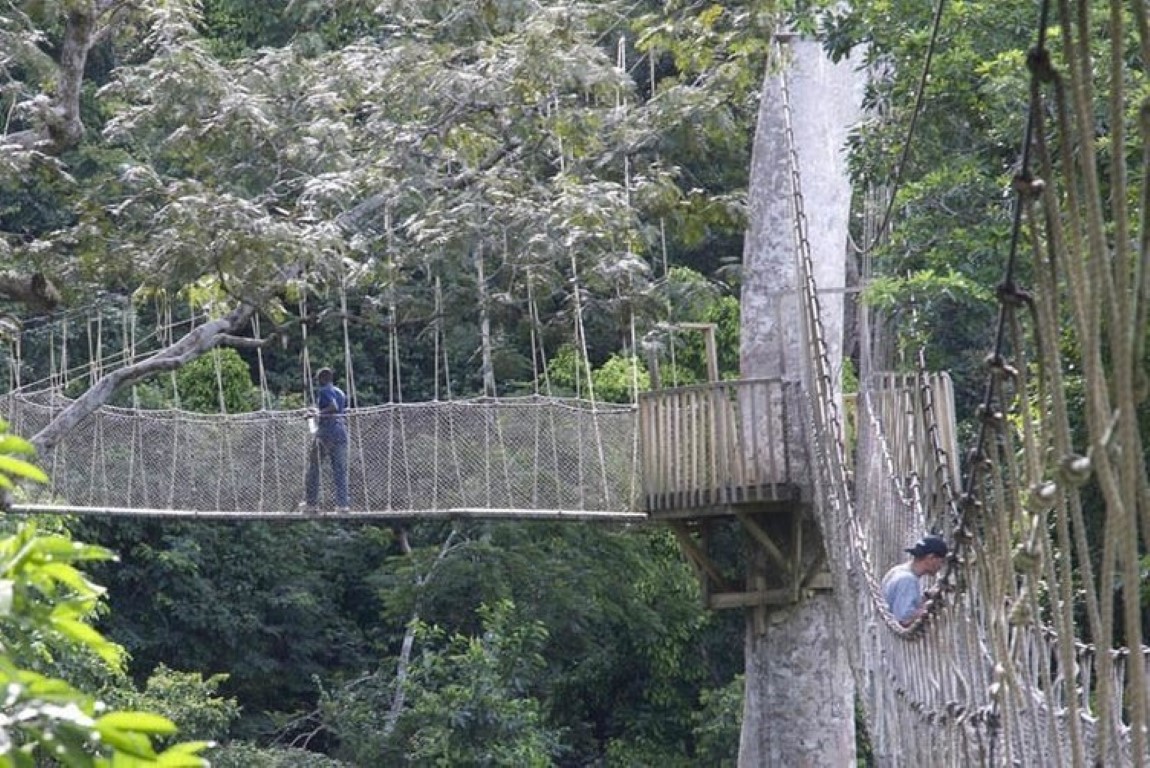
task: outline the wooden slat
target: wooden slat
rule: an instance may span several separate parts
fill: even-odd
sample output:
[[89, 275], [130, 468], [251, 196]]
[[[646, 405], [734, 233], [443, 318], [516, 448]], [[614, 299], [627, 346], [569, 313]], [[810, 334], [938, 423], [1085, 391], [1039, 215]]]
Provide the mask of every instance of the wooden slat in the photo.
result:
[[671, 505], [697, 506], [727, 504], [756, 499], [779, 499], [777, 488], [789, 486], [789, 452], [786, 445], [786, 391], [781, 380], [757, 379], [725, 382], [644, 393], [640, 399], [640, 434], [643, 441], [643, 489], [649, 508], [669, 509]]

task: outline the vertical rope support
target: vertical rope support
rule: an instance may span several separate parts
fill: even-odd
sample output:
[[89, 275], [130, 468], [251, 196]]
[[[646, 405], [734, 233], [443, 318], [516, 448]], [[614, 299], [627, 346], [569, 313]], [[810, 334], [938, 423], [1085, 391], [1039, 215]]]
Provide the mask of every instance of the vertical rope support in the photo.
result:
[[[388, 244], [388, 272], [389, 276], [388, 309], [391, 329], [389, 333], [390, 361], [390, 371], [389, 380], [394, 381], [391, 396], [394, 407], [393, 413], [398, 421], [400, 444], [403, 448], [403, 481], [407, 502], [410, 508], [413, 495], [412, 472], [407, 447], [409, 443], [406, 430], [406, 410], [403, 405], [402, 374], [400, 359], [398, 332], [398, 308], [396, 300], [398, 273], [395, 262], [395, 252], [393, 244], [393, 224], [390, 206], [385, 210], [385, 222]], [[393, 497], [391, 481], [392, 463], [389, 459], [389, 482], [388, 495], [390, 508]]]
[[632, 428], [631, 465], [629, 492], [626, 508], [634, 508], [640, 496], [640, 467], [641, 439], [638, 421], [638, 408], [640, 389], [639, 362], [637, 333], [635, 317], [632, 310], [629, 318], [632, 359], [631, 371], [632, 375], [632, 402], [634, 417]]
[[21, 344], [20, 335], [17, 331], [9, 341], [9, 391], [21, 389]]
[[[585, 328], [583, 319], [582, 290], [579, 280], [578, 264], [573, 250], [570, 255], [574, 292], [576, 327], [576, 336], [581, 359], [577, 360], [577, 369], [580, 361], [584, 368], [591, 411], [594, 442], [598, 457], [602, 485], [605, 495], [605, 503], [609, 506], [611, 502], [606, 467], [606, 459], [604, 454], [593, 381]], [[580, 430], [579, 470], [580, 488], [584, 487], [582, 431]]]
[[[301, 284], [298, 302], [298, 310], [300, 319], [301, 337], [301, 370], [303, 385], [303, 400], [307, 408], [314, 408], [316, 404], [309, 344], [309, 333], [308, 328], [310, 321], [309, 315], [308, 288], [307, 284]], [[305, 488], [308, 462], [319, 459], [313, 455], [316, 449], [314, 442], [314, 436], [309, 435], [305, 440], [305, 455], [298, 480], [299, 487]]]
[[315, 402], [313, 386], [312, 365], [310, 357], [308, 325], [310, 321], [306, 286], [301, 286], [301, 293], [298, 301], [299, 315], [301, 323], [301, 360], [304, 400], [308, 406], [314, 406]]
[[[452, 459], [454, 463], [458, 497], [462, 505], [466, 491], [466, 485], [462, 468], [462, 463], [458, 448], [459, 444], [457, 437], [455, 417], [455, 407], [453, 401], [453, 392], [449, 357], [446, 343], [442, 351], [443, 356], [444, 394], [449, 405], [448, 412], [448, 443], [451, 447]], [[441, 309], [443, 308], [441, 285], [440, 277], [436, 276], [436, 288]]]
[[[546, 347], [543, 337], [543, 325], [534, 293], [533, 279], [529, 272], [527, 284], [533, 341], [533, 358], [535, 354], [535, 343], [538, 347], [538, 368], [541, 373], [543, 386], [543, 395], [550, 399], [554, 395], [551, 381]], [[557, 500], [562, 499], [564, 492], [558, 444], [558, 431], [554, 409], [549, 407], [550, 426], [552, 474], [555, 484], [555, 496]], [[538, 391], [538, 382], [535, 389]]]
[[[442, 411], [438, 406], [440, 400], [441, 348], [444, 321], [441, 280], [437, 273], [434, 280], [433, 359], [433, 401], [436, 405], [435, 412], [436, 416], [433, 420], [433, 448], [432, 465], [433, 475], [431, 504], [433, 509], [440, 509], [440, 494], [441, 460], [440, 456], [441, 422], [438, 414]], [[427, 272], [431, 275], [431, 265], [427, 264]], [[442, 347], [446, 350], [446, 344], [444, 340]]]
[[59, 385], [62, 390], [67, 388], [70, 382], [70, 364], [68, 352], [69, 330], [69, 322], [66, 317], [62, 323], [61, 334], [61, 346], [60, 369], [61, 375]]
[[[159, 296], [161, 304], [159, 313], [163, 320], [163, 326], [159, 335], [161, 345], [166, 347], [174, 343], [174, 324], [171, 301], [167, 293], [163, 292]], [[169, 371], [169, 378], [172, 389], [174, 407], [179, 410], [182, 406], [180, 390], [176, 371]], [[173, 446], [173, 456], [177, 453], [176, 446]], [[173, 475], [173, 494], [175, 479]]]
[[[221, 418], [216, 425], [219, 437], [218, 470], [220, 504], [216, 509], [240, 509], [242, 506], [238, 496], [240, 487], [245, 483], [245, 479], [236, 476], [236, 470], [239, 465], [234, 454], [232, 428], [236, 421], [228, 418], [228, 411], [223, 374], [222, 351], [216, 346], [211, 351], [215, 373]], [[223, 497], [229, 490], [231, 497], [231, 507], [223, 507]]]
[[363, 503], [365, 509], [370, 509], [367, 499], [367, 465], [363, 437], [363, 431], [359, 422], [358, 414], [354, 413], [358, 408], [358, 398], [353, 367], [349, 323], [350, 314], [348, 308], [346, 285], [346, 276], [341, 276], [340, 285], [340, 298], [341, 324], [344, 353], [345, 380], [347, 384], [350, 407], [353, 413], [348, 414], [348, 430], [355, 433], [356, 449], [361, 480], [360, 484], [363, 489]]
[[[277, 441], [269, 437], [269, 429], [273, 423], [267, 416], [271, 408], [271, 397], [268, 387], [268, 381], [263, 352], [263, 343], [256, 345], [257, 378], [260, 394], [260, 408], [261, 412], [259, 438], [261, 459], [259, 464], [257, 506], [261, 511], [267, 508], [267, 487], [274, 486], [274, 499], [284, 499], [279, 476], [275, 469], [278, 465]], [[252, 338], [263, 341], [258, 311], [251, 318]], [[271, 470], [269, 473], [269, 457]]]
[[[131, 430], [127, 481], [129, 504], [135, 504], [134, 495], [137, 467], [143, 460], [137, 460], [137, 456], [143, 456], [143, 442], [140, 430], [141, 419], [139, 414], [140, 406], [138, 389], [133, 382], [131, 389], [133, 412], [131, 416]], [[124, 347], [124, 363], [131, 366], [135, 361], [136, 331], [134, 308], [129, 301], [122, 310], [122, 332]], [[145, 491], [142, 503], [147, 505], [146, 491], [147, 486], [146, 478], [141, 481], [141, 486]]]
[[[48, 341], [49, 363], [48, 379], [49, 387], [54, 389], [61, 386], [62, 377], [59, 368], [59, 362], [57, 358], [56, 345], [56, 331], [53, 326], [49, 331]], [[10, 389], [15, 389], [14, 373], [10, 368], [9, 372], [10, 380]]]
[[[89, 359], [89, 381], [92, 386], [102, 378], [102, 312], [97, 311], [95, 322], [89, 315], [87, 326]], [[93, 323], [95, 327], [95, 334], [93, 338]]]

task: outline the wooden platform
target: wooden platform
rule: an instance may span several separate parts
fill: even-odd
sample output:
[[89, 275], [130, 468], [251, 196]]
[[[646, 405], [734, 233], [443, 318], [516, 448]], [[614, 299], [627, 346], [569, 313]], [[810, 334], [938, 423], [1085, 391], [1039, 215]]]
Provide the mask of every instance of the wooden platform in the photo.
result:
[[741, 507], [751, 506], [761, 509], [776, 508], [780, 511], [784, 511], [803, 499], [800, 486], [788, 483], [766, 485], [744, 486], [669, 492], [660, 494], [652, 494], [644, 497], [644, 509], [653, 521], [692, 519], [704, 517], [735, 517]]
[[751, 379], [656, 391], [640, 395], [639, 408], [643, 479], [641, 502], [652, 521], [664, 523], [674, 531], [684, 556], [696, 568], [703, 602], [710, 609], [754, 609], [757, 626], [765, 628], [765, 611], [770, 607], [795, 603], [808, 591], [830, 588], [820, 536], [810, 511], [810, 495], [800, 480], [804, 461], [791, 446], [802, 439], [791, 427], [788, 414], [800, 412], [794, 385], [778, 379]]

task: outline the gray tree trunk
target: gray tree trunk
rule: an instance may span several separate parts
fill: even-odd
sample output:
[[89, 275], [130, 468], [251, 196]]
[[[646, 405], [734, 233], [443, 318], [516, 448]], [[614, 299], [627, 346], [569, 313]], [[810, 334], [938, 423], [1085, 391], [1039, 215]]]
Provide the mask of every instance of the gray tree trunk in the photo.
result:
[[[799, 320], [795, 197], [780, 67], [785, 67], [800, 190], [832, 370], [840, 384], [843, 326], [843, 288], [845, 283], [850, 197], [845, 161], [847, 131], [858, 119], [863, 79], [849, 60], [832, 65], [817, 42], [796, 39], [782, 47], [784, 62], [775, 62], [765, 80], [752, 159], [750, 186], [750, 219], [744, 255], [741, 364], [743, 377], [781, 377], [800, 386], [806, 352]], [[839, 630], [839, 616], [833, 596], [826, 592], [805, 596], [800, 603], [772, 611], [764, 625], [748, 614], [746, 644], [746, 689], [739, 766], [850, 766], [855, 762], [854, 683], [847, 647]], [[790, 401], [791, 451], [805, 449], [804, 416]]]

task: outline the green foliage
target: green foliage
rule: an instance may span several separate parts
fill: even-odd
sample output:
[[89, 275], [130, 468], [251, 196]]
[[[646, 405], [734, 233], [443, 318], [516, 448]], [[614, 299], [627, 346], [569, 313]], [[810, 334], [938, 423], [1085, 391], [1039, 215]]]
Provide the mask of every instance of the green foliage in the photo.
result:
[[[989, 320], [984, 309], [993, 299], [990, 287], [979, 283], [951, 268], [941, 270], [923, 269], [901, 276], [878, 276], [869, 281], [862, 297], [865, 303], [882, 311], [886, 316], [899, 319], [902, 325], [901, 339], [904, 346], [904, 354], [914, 355], [919, 348], [930, 345], [935, 338], [944, 339], [949, 327], [957, 323], [963, 314], [975, 313], [981, 321]], [[936, 319], [943, 314], [952, 316], [952, 324], [937, 326]]]
[[[66, 649], [95, 655], [114, 668], [123, 662], [122, 650], [89, 625], [103, 590], [89, 580], [77, 565], [111, 558], [109, 550], [78, 543], [63, 535], [39, 533], [34, 523], [25, 523], [12, 535], [0, 538], [0, 621], [6, 638], [0, 654], [0, 685], [6, 693], [0, 708], [0, 765], [15, 768], [31, 768], [50, 760], [74, 768], [112, 768], [138, 766], [168, 766], [175, 768], [207, 765], [198, 755], [209, 745], [202, 743], [180, 743], [158, 752], [153, 740], [173, 735], [177, 727], [167, 718], [144, 711], [108, 711], [103, 702], [60, 679], [21, 668], [23, 660]], [[2, 428], [0, 473], [9, 488], [15, 478], [43, 479], [43, 472], [12, 454], [28, 455], [31, 447]]]
[[[700, 688], [710, 679], [729, 679], [740, 666], [741, 631], [718, 627], [719, 617], [709, 617], [699, 603], [696, 580], [679, 553], [674, 537], [666, 530], [622, 532], [568, 523], [552, 525], [483, 525], [469, 532], [429, 571], [437, 550], [417, 551], [407, 566], [417, 574], [429, 574], [418, 589], [411, 588], [420, 580], [406, 571], [379, 583], [386, 588], [387, 616], [410, 617], [416, 607], [425, 622], [482, 635], [482, 628], [475, 619], [479, 605], [511, 600], [520, 614], [541, 622], [547, 633], [541, 653], [546, 663], [529, 688], [545, 708], [547, 727], [560, 734], [564, 752], [584, 760], [602, 759], [610, 741], [661, 744], [666, 755], [689, 755], [692, 725], [690, 712], [696, 707]], [[372, 702], [387, 694], [378, 692], [363, 698]]]
[[650, 381], [645, 364], [631, 356], [612, 355], [604, 364], [594, 370], [592, 378], [596, 400], [620, 403], [630, 403], [635, 401], [636, 392], [646, 391], [650, 389]]
[[718, 767], [737, 765], [738, 751], [744, 702], [744, 680], [742, 675], [738, 675], [722, 688], [702, 690], [700, 697], [701, 708], [694, 714], [697, 764]]
[[217, 742], [225, 739], [232, 723], [239, 714], [239, 707], [234, 698], [219, 697], [217, 691], [228, 675], [219, 674], [206, 678], [199, 672], [178, 672], [160, 663], [148, 678], [143, 692], [119, 693], [118, 705], [162, 714], [177, 725], [181, 734], [200, 741]]
[[602, 365], [593, 368], [590, 373], [590, 387], [587, 383], [588, 373], [581, 354], [571, 345], [563, 345], [548, 361], [546, 382], [550, 384], [553, 394], [578, 394], [584, 398], [607, 402], [626, 403], [634, 402], [635, 391], [647, 391], [650, 387], [650, 379], [644, 363], [629, 355], [612, 354]]
[[343, 762], [320, 753], [292, 747], [261, 747], [247, 742], [235, 742], [213, 749], [210, 754], [212, 768], [354, 768], [353, 764]]
[[658, 328], [647, 336], [646, 345], [656, 352], [660, 361], [662, 386], [684, 386], [708, 380], [707, 331], [693, 327], [680, 327], [684, 324], [703, 324], [713, 326], [715, 350], [720, 380], [738, 377], [740, 369], [739, 353], [740, 311], [738, 300], [733, 296], [725, 295], [722, 286], [691, 268], [677, 267], [670, 271], [661, 288], [673, 322]]
[[19, 527], [15, 534], [0, 540], [0, 556], [4, 609], [0, 615], [10, 653], [19, 661], [28, 662], [32, 654], [46, 654], [50, 660], [53, 649], [82, 646], [97, 654], [106, 664], [118, 669], [123, 661], [122, 649], [97, 633], [88, 623], [93, 617], [104, 590], [91, 582], [76, 566], [80, 563], [111, 559], [113, 554], [104, 548], [79, 544], [64, 535], [39, 533], [34, 521]]
[[[162, 664], [184, 670], [227, 670], [227, 680], [217, 679], [227, 698], [236, 697], [249, 716], [241, 718], [231, 736], [250, 736], [269, 728], [267, 712], [299, 710], [312, 707], [318, 692], [314, 678], [330, 670], [357, 670], [370, 664], [372, 639], [379, 633], [378, 601], [362, 579], [385, 559], [390, 540], [388, 531], [370, 526], [345, 527], [332, 523], [269, 524], [255, 521], [213, 524], [85, 519], [77, 527], [120, 551], [122, 562], [102, 575], [111, 593], [113, 610], [103, 623], [109, 635], [120, 640], [130, 650], [135, 668], [145, 674]], [[158, 626], [156, 616], [166, 617]]]
[[513, 604], [507, 601], [479, 608], [482, 632], [478, 637], [451, 634], [426, 624], [417, 625], [416, 638], [425, 647], [412, 669], [408, 683], [410, 707], [400, 718], [397, 728], [407, 744], [406, 754], [411, 763], [462, 766], [490, 766], [513, 765], [537, 767], [551, 765], [557, 751], [557, 735], [546, 730], [541, 704], [529, 695], [529, 687], [544, 662], [540, 653], [547, 635], [542, 625], [516, 613]]
[[33, 463], [21, 457], [33, 457], [36, 451], [30, 444], [17, 436], [8, 432], [8, 424], [0, 419], [0, 490], [11, 492], [19, 482], [26, 481], [45, 483], [49, 480], [47, 475]]
[[531, 695], [544, 663], [541, 653], [548, 635], [542, 624], [525, 617], [509, 600], [478, 608], [480, 627], [475, 636], [449, 632], [425, 622], [416, 622], [415, 638], [420, 650], [402, 684], [408, 705], [397, 720], [391, 745], [382, 743], [378, 727], [380, 711], [386, 709], [386, 702], [343, 695], [330, 702], [336, 716], [332, 725], [342, 736], [341, 754], [355, 765], [547, 766], [553, 764], [559, 749], [558, 735], [547, 727], [543, 705]]
[[176, 385], [180, 406], [187, 410], [205, 413], [227, 412], [231, 413], [248, 412], [259, 406], [258, 393], [253, 384], [249, 367], [234, 348], [217, 348], [182, 367], [176, 375]]

